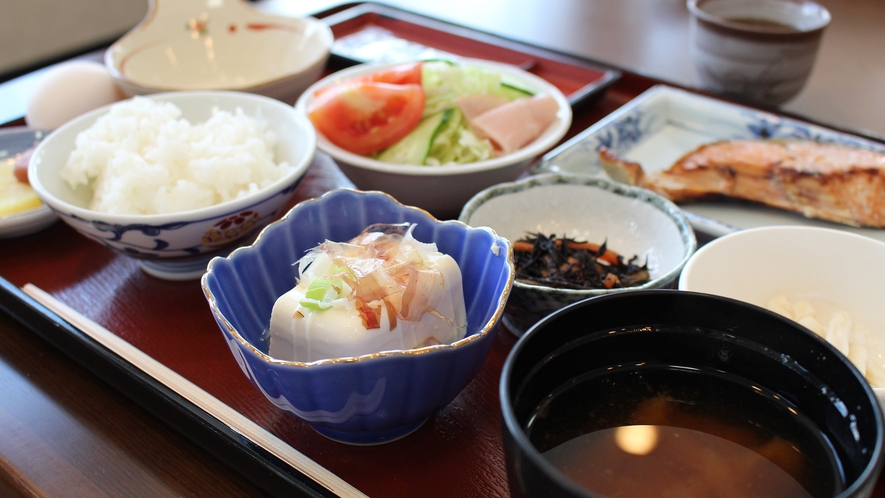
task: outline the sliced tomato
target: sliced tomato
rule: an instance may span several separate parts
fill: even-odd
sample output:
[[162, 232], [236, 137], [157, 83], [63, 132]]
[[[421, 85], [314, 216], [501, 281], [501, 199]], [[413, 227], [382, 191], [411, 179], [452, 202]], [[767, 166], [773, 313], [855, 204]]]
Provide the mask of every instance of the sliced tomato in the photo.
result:
[[421, 119], [425, 103], [425, 94], [422, 86], [418, 84], [407, 84], [401, 85], [373, 82], [353, 82], [332, 87], [314, 98], [308, 107], [308, 114], [316, 129], [333, 143], [348, 151], [363, 155], [379, 152], [400, 140], [416, 127]]
[[422, 68], [423, 64], [419, 62], [398, 65], [358, 78], [357, 81], [368, 82], [376, 82], [402, 85], [409, 84], [422, 84]]
[[[374, 82], [379, 83], [386, 83], [399, 85], [412, 84], [422, 84], [422, 62], [416, 62], [397, 65], [383, 70], [351, 79], [344, 82], [345, 84]], [[317, 96], [335, 87], [333, 86], [327, 86], [315, 90], [313, 95]]]

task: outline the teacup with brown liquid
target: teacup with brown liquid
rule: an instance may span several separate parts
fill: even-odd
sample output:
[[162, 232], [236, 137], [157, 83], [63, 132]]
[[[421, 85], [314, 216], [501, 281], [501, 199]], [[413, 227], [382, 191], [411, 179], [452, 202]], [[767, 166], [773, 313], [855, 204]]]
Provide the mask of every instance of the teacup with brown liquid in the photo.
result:
[[805, 0], [686, 0], [691, 17], [690, 34], [692, 42], [692, 53], [699, 82], [702, 89], [759, 104], [771, 106], [778, 105], [794, 97], [802, 90], [812, 71], [823, 33], [830, 21], [830, 14], [824, 6]]

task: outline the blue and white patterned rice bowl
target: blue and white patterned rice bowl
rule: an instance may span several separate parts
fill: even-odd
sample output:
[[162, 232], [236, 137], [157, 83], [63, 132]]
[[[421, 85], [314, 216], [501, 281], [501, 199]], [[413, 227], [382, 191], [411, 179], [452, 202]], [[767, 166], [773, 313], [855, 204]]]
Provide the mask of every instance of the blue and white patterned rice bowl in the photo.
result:
[[515, 335], [521, 335], [539, 320], [568, 304], [599, 295], [644, 289], [665, 288], [673, 285], [681, 270], [697, 247], [696, 237], [684, 213], [672, 202], [648, 190], [624, 185], [600, 178], [568, 174], [544, 174], [491, 187], [474, 196], [464, 207], [459, 220], [472, 226], [488, 226], [513, 243], [531, 233], [561, 236], [599, 244], [606, 242], [608, 248], [628, 259], [635, 255], [643, 262], [647, 262], [651, 280], [640, 286], [615, 289], [562, 289], [515, 280], [514, 288], [505, 310], [504, 323]]
[[119, 253], [138, 259], [146, 273], [168, 280], [198, 279], [204, 273], [209, 259], [246, 239], [275, 218], [290, 200], [312, 161], [316, 150], [316, 133], [308, 120], [286, 104], [266, 97], [240, 92], [207, 91], [203, 92], [174, 92], [151, 95], [152, 99], [172, 102], [182, 110], [182, 117], [195, 124], [210, 118], [213, 107], [233, 112], [240, 107], [247, 116], [260, 117], [277, 136], [276, 162], [287, 162], [291, 168], [284, 176], [271, 185], [247, 196], [199, 209], [171, 214], [129, 215], [101, 213], [88, 208], [92, 195], [92, 189], [84, 186], [73, 189], [61, 179], [59, 172], [74, 149], [77, 135], [88, 128], [111, 108], [107, 106], [78, 117], [53, 132], [42, 141], [32, 156], [29, 175], [31, 184], [40, 198], [66, 223], [85, 236]]
[[[338, 188], [318, 198], [300, 202], [286, 216], [265, 228], [252, 245], [237, 249], [228, 257], [213, 258], [202, 280], [204, 295], [231, 350], [248, 379], [276, 406], [303, 419], [325, 437], [350, 444], [380, 444], [398, 439], [418, 429], [433, 413], [450, 403], [479, 371], [495, 336], [513, 281], [513, 263], [510, 243], [487, 228], [472, 228], [458, 221], [439, 221], [421, 209], [404, 206], [387, 194]], [[307, 250], [326, 240], [348, 241], [372, 223], [417, 223], [413, 234], [418, 241], [436, 243], [440, 251], [453, 257], [461, 268], [468, 322], [466, 336], [451, 344], [429, 346], [416, 349], [389, 351], [357, 357], [325, 359], [309, 363], [278, 360], [268, 355], [267, 333], [272, 309], [277, 298], [295, 286], [298, 268], [294, 264]]]

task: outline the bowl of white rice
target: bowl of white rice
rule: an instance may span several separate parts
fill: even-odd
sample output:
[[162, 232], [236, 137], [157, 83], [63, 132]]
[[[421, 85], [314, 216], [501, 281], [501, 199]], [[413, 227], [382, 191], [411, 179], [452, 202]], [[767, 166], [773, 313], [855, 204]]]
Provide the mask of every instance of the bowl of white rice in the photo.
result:
[[871, 385], [881, 405], [885, 408], [885, 308], [881, 305], [885, 297], [885, 266], [881, 263], [885, 255], [885, 242], [839, 228], [808, 226], [768, 226], [741, 230], [718, 238], [701, 247], [687, 263], [679, 278], [679, 289], [716, 295], [748, 302], [791, 319], [829, 342], [852, 363]]
[[35, 150], [29, 168], [29, 181], [39, 197], [69, 225], [82, 234], [118, 252], [139, 259], [144, 271], [159, 278], [174, 280], [196, 279], [204, 272], [209, 259], [243, 244], [278, 215], [290, 199], [311, 163], [316, 149], [316, 135], [310, 122], [290, 105], [270, 98], [244, 92], [196, 91], [163, 93], [121, 101], [80, 116], [50, 134]]

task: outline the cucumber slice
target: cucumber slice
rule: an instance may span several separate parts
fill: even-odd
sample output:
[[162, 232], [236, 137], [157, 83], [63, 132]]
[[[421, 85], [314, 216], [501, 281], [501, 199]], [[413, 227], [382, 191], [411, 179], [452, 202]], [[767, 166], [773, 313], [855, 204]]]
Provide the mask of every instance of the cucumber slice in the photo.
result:
[[441, 129], [449, 122], [454, 112], [453, 108], [449, 108], [425, 118], [406, 136], [398, 142], [382, 151], [376, 156], [377, 160], [388, 163], [401, 164], [424, 165], [433, 142]]
[[532, 91], [509, 82], [504, 82], [502, 81], [500, 86], [499, 95], [512, 100], [534, 96], [536, 93]]
[[458, 64], [453, 61], [448, 59], [436, 58], [426, 58], [428, 59], [423, 59], [423, 61], [421, 62], [427, 63], [431, 63], [438, 62], [443, 63], [450, 66], [457, 66]]

